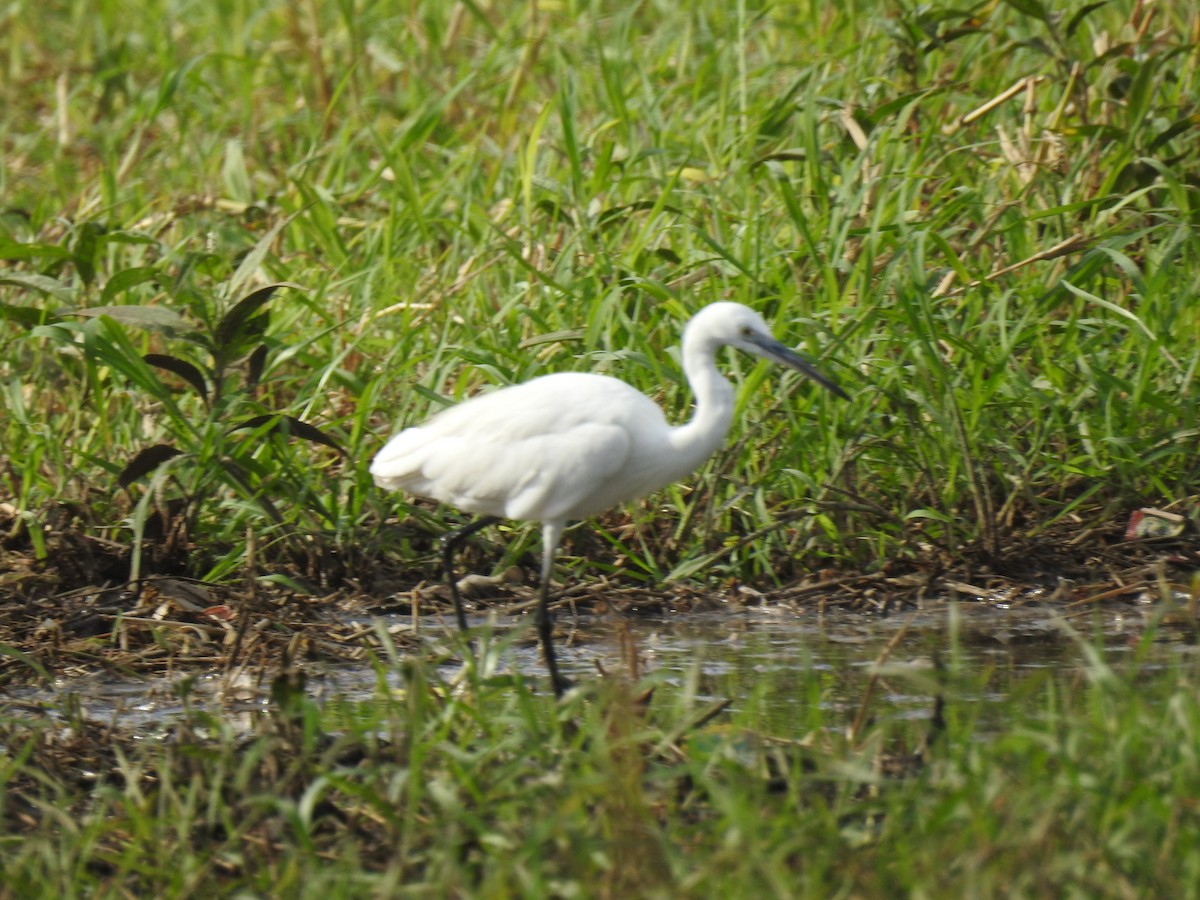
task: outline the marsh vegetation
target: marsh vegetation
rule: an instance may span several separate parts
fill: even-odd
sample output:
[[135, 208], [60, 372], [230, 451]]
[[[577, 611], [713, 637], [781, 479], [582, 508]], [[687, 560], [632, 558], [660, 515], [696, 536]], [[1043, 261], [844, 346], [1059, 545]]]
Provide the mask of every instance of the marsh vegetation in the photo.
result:
[[[1196, 623], [1200, 225], [1200, 19], [1188, 3], [816, 4], [218, 2], [14, 2], [0, 12], [0, 895], [890, 895], [1192, 896], [1199, 882]], [[532, 667], [467, 665], [469, 645], [444, 625], [436, 543], [452, 513], [372, 489], [365, 464], [393, 431], [477, 391], [567, 369], [616, 374], [683, 419], [690, 399], [675, 354], [682, 322], [716, 299], [750, 305], [853, 395], [842, 403], [731, 355], [740, 411], [730, 443], [690, 480], [570, 530], [560, 553], [562, 628], [582, 616], [578, 644], [612, 632], [595, 677], [557, 705]], [[635, 615], [666, 624], [712, 610], [800, 622], [844, 611], [887, 621], [850, 696], [824, 667], [758, 667], [733, 687], [685, 665], [659, 666]], [[890, 623], [977, 606], [1045, 610], [1063, 659], [1040, 677], [1001, 679], [1002, 665], [957, 652], [958, 626], [939, 627], [910, 652]], [[538, 533], [518, 523], [480, 534], [467, 558], [482, 580], [471, 610], [501, 662], [524, 654]], [[134, 680], [161, 684], [179, 707], [155, 726], [89, 712], [88, 685]], [[319, 687], [348, 665], [376, 682], [349, 692]], [[891, 715], [883, 678], [899, 683], [919, 715]]]

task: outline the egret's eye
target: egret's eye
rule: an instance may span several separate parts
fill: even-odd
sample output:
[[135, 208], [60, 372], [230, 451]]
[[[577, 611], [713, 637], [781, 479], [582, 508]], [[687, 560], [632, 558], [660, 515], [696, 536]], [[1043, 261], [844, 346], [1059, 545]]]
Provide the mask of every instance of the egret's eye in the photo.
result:
[[746, 338], [752, 337], [755, 331], [749, 326], [742, 326], [741, 331], [742, 336]]

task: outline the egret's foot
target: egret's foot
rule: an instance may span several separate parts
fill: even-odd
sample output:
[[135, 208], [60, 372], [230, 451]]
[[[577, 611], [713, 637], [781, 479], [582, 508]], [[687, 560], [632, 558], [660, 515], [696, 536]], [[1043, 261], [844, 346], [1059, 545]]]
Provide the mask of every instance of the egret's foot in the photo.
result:
[[555, 693], [556, 699], [561, 700], [564, 695], [574, 687], [574, 682], [555, 672], [551, 677], [551, 682]]

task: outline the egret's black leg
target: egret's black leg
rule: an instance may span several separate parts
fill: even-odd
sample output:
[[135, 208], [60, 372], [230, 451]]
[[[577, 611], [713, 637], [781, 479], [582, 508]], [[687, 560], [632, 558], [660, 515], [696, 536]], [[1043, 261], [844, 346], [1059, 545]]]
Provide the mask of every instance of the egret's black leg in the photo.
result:
[[542, 647], [545, 664], [549, 673], [556, 698], [561, 698], [570, 685], [568, 681], [560, 675], [553, 640], [553, 617], [549, 607], [553, 562], [557, 547], [561, 539], [565, 524], [560, 522], [543, 522], [543, 556], [541, 576], [541, 592], [535, 615], [535, 622]]
[[468, 628], [453, 566], [453, 553], [469, 536], [486, 527], [499, 521], [499, 517], [485, 516], [466, 525], [448, 532], [442, 539], [442, 560], [444, 573], [454, 606], [458, 624], [461, 630], [465, 632]]
[[545, 662], [556, 697], [560, 699], [570, 685], [559, 673], [553, 639], [553, 617], [549, 608], [550, 581], [543, 581], [539, 603], [537, 607], [535, 623], [537, 627]]

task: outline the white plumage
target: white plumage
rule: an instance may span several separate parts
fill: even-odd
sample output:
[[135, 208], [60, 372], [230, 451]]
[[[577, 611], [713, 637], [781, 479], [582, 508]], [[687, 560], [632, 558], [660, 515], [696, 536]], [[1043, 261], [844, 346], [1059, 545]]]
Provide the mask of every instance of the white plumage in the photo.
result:
[[[537, 618], [546, 659], [557, 694], [564, 688], [555, 663], [547, 603], [554, 556], [567, 521], [588, 517], [677, 481], [694, 470], [720, 446], [731, 425], [735, 398], [733, 388], [717, 369], [714, 360], [721, 346], [728, 345], [796, 369], [844, 399], [845, 393], [806, 359], [777, 341], [757, 312], [739, 304], [722, 302], [704, 307], [685, 327], [682, 345], [683, 370], [696, 398], [694, 417], [683, 425], [671, 426], [656, 403], [617, 378], [585, 373], [552, 374], [474, 397], [392, 437], [369, 467], [378, 487], [424, 496], [484, 517], [542, 521], [543, 528], [542, 593]], [[466, 624], [450, 564], [450, 544], [445, 555], [447, 575], [461, 626]], [[463, 537], [479, 524], [460, 530]]]

